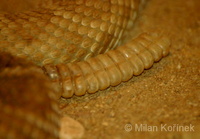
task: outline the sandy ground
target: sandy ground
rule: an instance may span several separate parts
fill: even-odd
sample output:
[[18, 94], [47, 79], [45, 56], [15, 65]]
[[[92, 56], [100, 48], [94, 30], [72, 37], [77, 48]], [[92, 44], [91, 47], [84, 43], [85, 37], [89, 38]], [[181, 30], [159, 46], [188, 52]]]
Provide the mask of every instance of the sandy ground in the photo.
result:
[[[184, 1], [180, 0], [150, 0], [145, 7], [140, 16], [133, 30], [136, 34], [144, 31], [148, 32], [155, 31], [163, 31], [164, 33], [168, 33], [172, 41], [170, 53], [166, 58], [162, 59], [159, 63], [155, 63], [151, 69], [145, 71], [139, 77], [134, 77], [129, 81], [122, 84], [116, 87], [112, 87], [105, 91], [101, 91], [96, 94], [83, 96], [61, 101], [61, 108], [63, 108], [63, 115], [68, 115], [81, 123], [85, 129], [84, 139], [92, 138], [96, 139], [107, 138], [119, 139], [140, 138], [155, 138], [178, 139], [191, 139], [200, 138], [200, 55], [200, 0], [194, 0]], [[175, 133], [171, 131], [172, 126], [177, 127], [183, 125], [185, 128], [189, 127], [191, 131], [194, 125], [194, 131], [184, 132], [180, 131]], [[148, 125], [152, 130], [152, 126], [156, 126], [159, 130], [137, 131], [136, 125], [140, 126], [141, 124]], [[161, 126], [166, 124], [167, 131], [161, 130]], [[177, 128], [173, 129], [177, 132]]]

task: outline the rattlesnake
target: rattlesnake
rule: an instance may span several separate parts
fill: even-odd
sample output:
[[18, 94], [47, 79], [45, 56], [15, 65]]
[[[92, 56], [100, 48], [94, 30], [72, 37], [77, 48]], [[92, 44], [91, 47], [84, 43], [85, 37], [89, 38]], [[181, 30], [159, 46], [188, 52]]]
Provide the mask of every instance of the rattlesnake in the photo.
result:
[[[0, 86], [1, 96], [0, 107], [3, 112], [0, 123], [0, 137], [9, 138], [59, 138], [59, 112], [56, 100], [61, 96], [67, 98], [72, 97], [74, 94], [79, 96], [83, 95], [87, 92], [92, 93], [105, 89], [110, 86], [115, 86], [124, 81], [129, 80], [132, 76], [141, 74], [143, 70], [151, 67], [154, 61], [158, 61], [169, 53], [170, 40], [162, 35], [144, 33], [115, 50], [111, 50], [122, 43], [122, 39], [127, 35], [127, 31], [132, 27], [140, 5], [145, 2], [138, 0], [66, 0], [61, 0], [50, 5], [31, 11], [12, 14], [8, 13], [0, 14], [0, 49], [1, 55], [0, 78], [1, 88]], [[9, 89], [9, 84], [16, 84], [16, 87]], [[52, 80], [48, 80], [48, 76]]]

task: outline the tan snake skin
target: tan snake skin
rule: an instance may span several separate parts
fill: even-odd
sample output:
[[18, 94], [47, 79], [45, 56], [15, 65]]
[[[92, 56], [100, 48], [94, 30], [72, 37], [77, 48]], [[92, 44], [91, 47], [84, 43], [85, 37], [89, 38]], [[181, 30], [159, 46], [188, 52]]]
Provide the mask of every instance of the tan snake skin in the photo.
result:
[[[132, 27], [138, 11], [138, 7], [142, 2], [138, 0], [63, 0], [46, 7], [31, 11], [12, 14], [6, 13], [0, 14], [0, 65], [0, 90], [1, 96], [0, 103], [0, 107], [3, 111], [0, 120], [0, 137], [5, 138], [59, 138], [59, 113], [57, 104], [55, 98], [63, 97], [68, 98], [74, 95], [80, 96], [86, 93], [93, 93], [105, 89], [110, 86], [115, 86], [124, 81], [129, 80], [132, 76], [141, 74], [143, 70], [151, 67], [155, 61], [159, 61], [163, 57], [167, 55], [169, 51], [170, 41], [165, 37], [161, 35], [144, 33], [137, 38], [120, 47], [115, 50], [112, 50], [121, 43], [122, 38], [126, 36], [127, 30]], [[11, 89], [6, 86], [13, 83], [18, 87]], [[46, 74], [50, 77], [51, 81], [42, 73], [41, 66]], [[33, 62], [34, 64], [29, 63], [26, 60]], [[23, 124], [24, 129], [20, 129]]]
[[58, 138], [59, 135], [60, 119], [58, 104], [57, 100], [58, 96], [55, 96], [54, 89], [50, 81], [44, 75], [41, 69], [31, 64], [23, 59], [17, 58], [5, 53], [1, 53], [0, 56], [1, 61], [0, 66], [0, 107], [1, 111], [0, 120], [0, 139], [20, 139], [35, 138], [39, 139], [50, 138]]

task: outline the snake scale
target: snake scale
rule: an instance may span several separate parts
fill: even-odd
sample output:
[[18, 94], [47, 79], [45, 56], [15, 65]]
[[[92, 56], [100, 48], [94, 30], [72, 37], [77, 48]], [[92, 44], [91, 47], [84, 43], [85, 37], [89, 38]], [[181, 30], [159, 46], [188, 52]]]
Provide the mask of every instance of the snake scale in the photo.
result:
[[[0, 88], [1, 97], [0, 102], [1, 113], [0, 124], [0, 138], [59, 138], [60, 117], [57, 99], [61, 96], [66, 98], [70, 98], [74, 95], [81, 96], [86, 93], [94, 93], [99, 90], [103, 90], [111, 86], [115, 86], [123, 81], [127, 81], [134, 75], [138, 75], [142, 73], [144, 69], [148, 69], [156, 62], [168, 54], [170, 43], [169, 39], [162, 35], [144, 33], [127, 43], [115, 49], [127, 35], [128, 30], [133, 26], [139, 7], [145, 1], [137, 0], [60, 0], [52, 4], [35, 10], [17, 13], [4, 13], [0, 14]], [[14, 84], [15, 86], [10, 89], [9, 84]]]

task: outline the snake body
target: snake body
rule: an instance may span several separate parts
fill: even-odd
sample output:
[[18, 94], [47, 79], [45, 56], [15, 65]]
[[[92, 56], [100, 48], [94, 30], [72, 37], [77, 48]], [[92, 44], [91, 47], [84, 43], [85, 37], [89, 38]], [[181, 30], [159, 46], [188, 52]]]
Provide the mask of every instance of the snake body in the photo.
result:
[[122, 37], [127, 27], [128, 22], [135, 19], [136, 15], [136, 11], [138, 8], [139, 1], [137, 2], [132, 0], [122, 1], [96, 0], [98, 1], [86, 0], [88, 1], [80, 0], [70, 0], [56, 3], [49, 7], [33, 11], [12, 14], [6, 13], [0, 15], [0, 21], [1, 34], [0, 32], [1, 43], [0, 47], [2, 51], [5, 51], [19, 57], [28, 59], [39, 65], [65, 63], [84, 60], [96, 55], [107, 51], [116, 47], [119, 41]]
[[[21, 89], [15, 89], [14, 94], [12, 90], [7, 91], [1, 87], [1, 98], [8, 98], [13, 95], [13, 99], [18, 99], [17, 92], [21, 93], [20, 102], [16, 101], [17, 105], [9, 99], [1, 100], [0, 107], [3, 108], [4, 118], [10, 115], [10, 119], [1, 122], [0, 129], [0, 136], [4, 137], [25, 138], [29, 135], [33, 138], [45, 138], [48, 134], [52, 138], [58, 138], [59, 126], [59, 115], [55, 103], [55, 92], [60, 92], [62, 97], [68, 98], [74, 95], [80, 96], [86, 93], [93, 93], [105, 89], [110, 86], [115, 86], [124, 81], [129, 80], [132, 76], [141, 74], [143, 70], [151, 67], [155, 61], [159, 61], [160, 59], [168, 54], [170, 42], [169, 39], [161, 35], [145, 33], [136, 38], [115, 50], [112, 50], [121, 43], [122, 39], [127, 35], [126, 33], [130, 27], [132, 27], [137, 14], [139, 5], [143, 3], [139, 0], [66, 0], [60, 1], [48, 6], [32, 11], [11, 14], [7, 13], [0, 14], [0, 48], [2, 63], [0, 72], [1, 82], [5, 85], [13, 82], [16, 83], [16, 79], [20, 80], [21, 78], [28, 77], [46, 83], [43, 90], [45, 94], [40, 96], [36, 95], [39, 90], [29, 91]], [[18, 131], [21, 124], [33, 129], [34, 133], [30, 135], [30, 130]], [[34, 105], [27, 103], [26, 93], [29, 93]], [[42, 111], [29, 112], [35, 109], [39, 109], [42, 104], [45, 108], [45, 113]], [[20, 63], [25, 59], [35, 64], [28, 64]], [[51, 78], [51, 83], [41, 71], [41, 69]], [[27, 86], [31, 85], [31, 80], [27, 79]], [[4, 127], [6, 127], [11, 135], [9, 137]], [[27, 108], [23, 109], [23, 101]], [[11, 113], [15, 108], [17, 112]], [[5, 78], [9, 82], [3, 82]], [[50, 112], [52, 117], [47, 116]], [[42, 89], [39, 84], [37, 88]], [[8, 121], [13, 120], [14, 124]], [[39, 102], [44, 102], [39, 106]], [[34, 121], [39, 121], [36, 125]], [[27, 118], [26, 113], [30, 114]], [[49, 87], [47, 86], [53, 86], [53, 89]]]
[[14, 57], [7, 53], [0, 53], [0, 57], [1, 61], [0, 66], [0, 106], [1, 110], [0, 121], [0, 139], [15, 139], [40, 138], [59, 138], [60, 118], [60, 114], [57, 100], [58, 96], [54, 93], [54, 89], [50, 81], [44, 75], [42, 70], [29, 62], [25, 60], [20, 58]]

